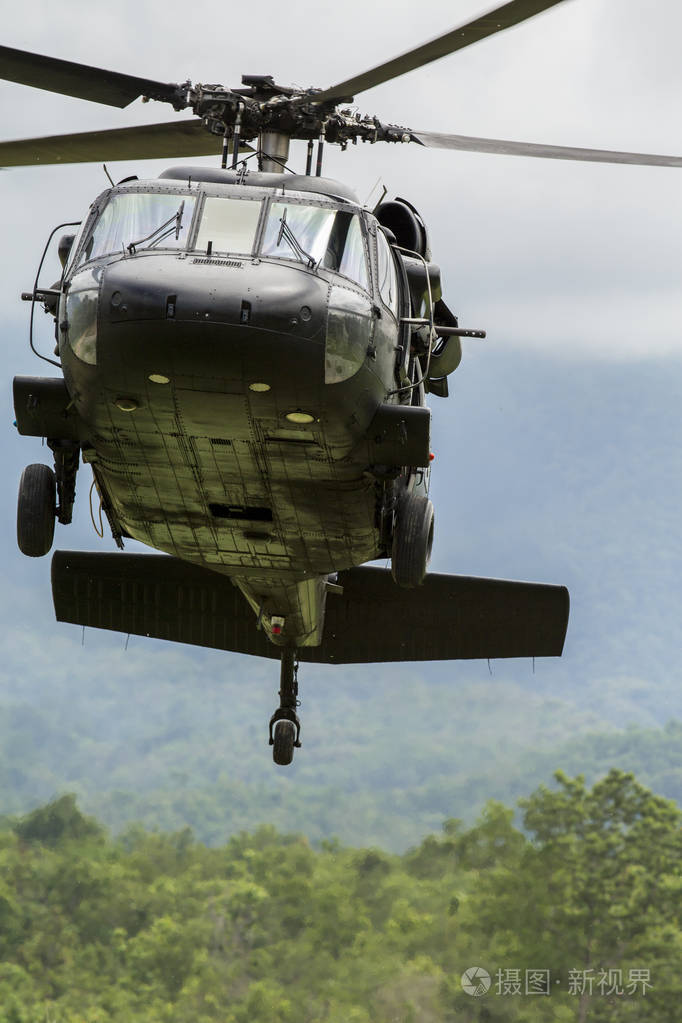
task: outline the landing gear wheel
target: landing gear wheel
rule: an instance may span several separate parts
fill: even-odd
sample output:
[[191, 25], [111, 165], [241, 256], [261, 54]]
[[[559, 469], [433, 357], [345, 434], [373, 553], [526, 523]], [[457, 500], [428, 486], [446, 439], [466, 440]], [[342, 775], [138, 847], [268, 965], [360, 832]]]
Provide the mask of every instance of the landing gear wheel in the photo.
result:
[[18, 545], [23, 554], [32, 557], [40, 557], [46, 555], [52, 547], [54, 536], [56, 509], [56, 481], [54, 472], [49, 466], [42, 464], [33, 464], [26, 467], [20, 478], [17, 513], [17, 535]]
[[412, 588], [420, 585], [424, 580], [432, 549], [434, 525], [434, 512], [432, 503], [428, 498], [413, 494], [407, 494], [399, 504], [394, 529], [392, 551], [392, 574], [395, 582], [401, 587]]
[[273, 759], [275, 764], [284, 766], [292, 763], [294, 748], [300, 748], [300, 722], [295, 710], [299, 706], [297, 677], [298, 665], [295, 647], [283, 647], [281, 651], [280, 686], [280, 705], [271, 718], [269, 724], [269, 743], [273, 748]]
[[276, 765], [289, 765], [293, 760], [296, 732], [295, 724], [291, 721], [287, 720], [280, 720], [275, 723], [273, 735], [273, 760]]

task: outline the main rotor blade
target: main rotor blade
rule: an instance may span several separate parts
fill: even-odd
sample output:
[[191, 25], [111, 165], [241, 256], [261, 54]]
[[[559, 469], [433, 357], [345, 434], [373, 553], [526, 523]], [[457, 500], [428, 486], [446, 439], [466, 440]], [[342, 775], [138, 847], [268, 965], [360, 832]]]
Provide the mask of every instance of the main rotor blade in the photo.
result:
[[564, 1], [562, 0], [509, 0], [511, 1], [445, 34], [355, 77], [314, 95], [314, 102], [350, 102], [355, 95], [420, 67], [524, 21]]
[[171, 83], [164, 83], [7, 47], [0, 45], [0, 78], [53, 92], [122, 108], [143, 95], [155, 99], [170, 102], [178, 102], [182, 93], [181, 87]]
[[[0, 167], [68, 163], [150, 159], [159, 158], [212, 155], [220, 153], [222, 148], [222, 137], [209, 133], [198, 118], [177, 121], [106, 130], [19, 140], [0, 143]], [[252, 147], [242, 143], [239, 150], [252, 151]]]
[[621, 164], [682, 167], [682, 157], [569, 147], [449, 134], [445, 134], [423, 131], [411, 131], [410, 135], [412, 140], [428, 147], [458, 150], [462, 151], [566, 160]]

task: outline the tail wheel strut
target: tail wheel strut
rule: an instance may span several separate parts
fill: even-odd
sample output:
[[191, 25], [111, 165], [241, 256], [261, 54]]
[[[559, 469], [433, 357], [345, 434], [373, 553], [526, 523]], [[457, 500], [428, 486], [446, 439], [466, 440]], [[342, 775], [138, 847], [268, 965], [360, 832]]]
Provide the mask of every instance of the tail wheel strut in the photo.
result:
[[299, 667], [295, 647], [283, 647], [281, 654], [280, 685], [280, 705], [271, 718], [269, 724], [269, 743], [273, 748], [273, 761], [279, 765], [288, 765], [293, 761], [294, 748], [300, 748], [300, 722], [295, 709], [299, 706], [297, 672]]

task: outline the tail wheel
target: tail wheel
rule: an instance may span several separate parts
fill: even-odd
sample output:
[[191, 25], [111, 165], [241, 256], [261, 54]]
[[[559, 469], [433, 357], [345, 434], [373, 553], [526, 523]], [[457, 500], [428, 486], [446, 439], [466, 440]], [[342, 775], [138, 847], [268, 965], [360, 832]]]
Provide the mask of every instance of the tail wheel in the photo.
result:
[[275, 723], [273, 735], [273, 760], [275, 764], [282, 765], [289, 765], [293, 759], [294, 749], [296, 734], [296, 726], [292, 721], [286, 720], [280, 720]]
[[26, 467], [20, 478], [17, 513], [17, 538], [19, 547], [22, 553], [30, 557], [40, 557], [46, 555], [52, 547], [54, 536], [56, 509], [56, 480], [54, 472], [49, 466], [42, 464], [33, 464]]
[[398, 585], [405, 588], [412, 588], [420, 585], [424, 580], [432, 549], [434, 525], [434, 512], [432, 503], [428, 498], [409, 493], [403, 498], [398, 508], [394, 530], [392, 552], [392, 575]]

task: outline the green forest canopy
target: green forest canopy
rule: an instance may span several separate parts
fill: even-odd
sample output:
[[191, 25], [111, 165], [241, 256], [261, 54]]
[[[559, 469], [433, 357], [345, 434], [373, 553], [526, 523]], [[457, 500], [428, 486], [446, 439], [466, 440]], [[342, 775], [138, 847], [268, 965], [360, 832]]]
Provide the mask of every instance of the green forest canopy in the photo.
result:
[[20, 818], [6, 819], [0, 834], [0, 1018], [5, 1023], [165, 1023], [384, 1023], [575, 1020], [677, 1023], [681, 998], [681, 813], [673, 803], [646, 790], [632, 775], [613, 769], [591, 788], [558, 772], [554, 789], [541, 787], [521, 802], [524, 831], [512, 826], [513, 811], [492, 801], [472, 828], [454, 819], [402, 856], [325, 841], [316, 849], [301, 835], [283, 835], [266, 826], [213, 849], [196, 842], [190, 831], [154, 835], [135, 825], [115, 841], [67, 795]]

